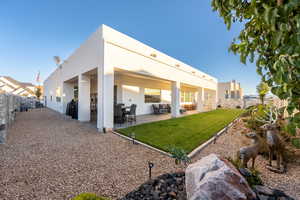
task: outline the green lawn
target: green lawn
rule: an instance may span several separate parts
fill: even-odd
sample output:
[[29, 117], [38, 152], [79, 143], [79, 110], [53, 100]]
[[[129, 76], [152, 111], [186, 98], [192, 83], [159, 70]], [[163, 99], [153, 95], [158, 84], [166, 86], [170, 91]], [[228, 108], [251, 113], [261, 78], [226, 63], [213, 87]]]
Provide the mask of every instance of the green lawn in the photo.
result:
[[213, 136], [216, 133], [222, 129], [240, 115], [244, 111], [240, 109], [218, 109], [211, 111], [187, 116], [183, 117], [143, 124], [122, 129], [116, 130], [120, 133], [129, 136], [133, 133], [135, 133], [136, 139], [143, 142], [167, 152], [170, 146], [175, 146], [184, 149], [187, 153], [191, 153], [190, 152]]

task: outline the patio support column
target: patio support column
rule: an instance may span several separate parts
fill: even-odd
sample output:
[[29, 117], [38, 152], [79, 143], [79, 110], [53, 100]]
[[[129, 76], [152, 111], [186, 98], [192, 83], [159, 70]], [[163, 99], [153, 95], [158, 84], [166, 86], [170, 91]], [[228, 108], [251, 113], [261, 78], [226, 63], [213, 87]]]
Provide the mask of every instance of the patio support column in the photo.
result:
[[171, 102], [171, 113], [172, 117], [173, 117], [177, 118], [176, 117], [180, 116], [180, 82], [176, 81], [172, 81], [172, 90], [171, 97], [172, 95]]
[[110, 131], [113, 129], [114, 125], [114, 70], [112, 66], [103, 63], [103, 65], [98, 67], [98, 110], [97, 127], [99, 132], [103, 132], [105, 127], [105, 131]]
[[90, 77], [82, 74], [80, 74], [78, 80], [78, 120], [81, 121], [90, 121]]
[[74, 98], [74, 86], [73, 84], [64, 82], [63, 85], [63, 92], [62, 96], [63, 108], [63, 113], [66, 113], [67, 104]]
[[197, 111], [202, 112], [203, 110], [204, 96], [204, 90], [201, 86], [201, 88], [198, 88], [197, 95]]
[[214, 97], [214, 104], [213, 109], [217, 109], [218, 99], [218, 92], [219, 91], [215, 90]]

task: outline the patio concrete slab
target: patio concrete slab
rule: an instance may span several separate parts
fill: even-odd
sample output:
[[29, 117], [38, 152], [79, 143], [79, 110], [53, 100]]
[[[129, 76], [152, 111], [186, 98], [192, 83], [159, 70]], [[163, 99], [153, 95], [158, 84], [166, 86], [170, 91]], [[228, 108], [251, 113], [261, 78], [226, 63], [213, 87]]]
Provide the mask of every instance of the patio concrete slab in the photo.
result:
[[[146, 123], [150, 123], [152, 122], [164, 120], [171, 119], [172, 117], [170, 113], [166, 113], [168, 114], [155, 114], [141, 115], [137, 116], [136, 121], [137, 122], [127, 122], [120, 124], [116, 123], [115, 125], [114, 123], [114, 128], [117, 129], [126, 128], [128, 127], [137, 125]], [[182, 114], [180, 117], [183, 117], [188, 115], [200, 113], [199, 112], [195, 110], [193, 111], [188, 111]]]

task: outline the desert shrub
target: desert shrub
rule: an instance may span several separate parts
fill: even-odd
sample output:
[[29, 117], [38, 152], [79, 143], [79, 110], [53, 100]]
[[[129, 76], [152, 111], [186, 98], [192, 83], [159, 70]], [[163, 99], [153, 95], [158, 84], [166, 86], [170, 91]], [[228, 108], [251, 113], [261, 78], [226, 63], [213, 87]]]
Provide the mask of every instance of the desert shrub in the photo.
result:
[[242, 117], [249, 117], [250, 116], [252, 112], [257, 106], [248, 106], [245, 110], [245, 112], [243, 112]]
[[235, 159], [229, 157], [227, 158], [226, 158], [229, 162], [233, 164], [233, 165], [237, 170], [241, 172], [241, 170], [245, 170], [249, 171], [249, 175], [247, 176], [245, 176], [243, 175], [245, 179], [246, 179], [248, 183], [251, 187], [255, 185], [262, 185], [263, 183], [261, 178], [260, 177], [260, 172], [258, 170], [254, 169], [247, 169], [243, 168], [241, 160], [237, 158]]
[[265, 119], [267, 118], [267, 114], [265, 113], [268, 113], [270, 106], [271, 105], [255, 105], [257, 106], [248, 107], [245, 111], [249, 113], [249, 118], [245, 120], [246, 124], [246, 126], [257, 133], [261, 136], [263, 135], [263, 132], [261, 128], [260, 127], [265, 124], [257, 119]]
[[178, 164], [182, 162], [185, 163], [185, 164], [190, 162], [190, 158], [187, 155], [186, 151], [180, 148], [173, 146], [172, 146], [168, 148], [170, 153], [171, 153], [172, 157], [173, 158], [175, 159], [175, 163]]
[[102, 197], [95, 195], [97, 194], [87, 193], [84, 193], [80, 194], [72, 199], [73, 200], [109, 200], [109, 198]]
[[292, 145], [298, 149], [300, 149], [300, 138], [293, 138], [291, 141]]
[[261, 185], [263, 184], [262, 180], [260, 176], [260, 172], [259, 171], [254, 169], [250, 169], [250, 170], [252, 174], [251, 176], [247, 177], [245, 177], [248, 183], [251, 187], [255, 185]]

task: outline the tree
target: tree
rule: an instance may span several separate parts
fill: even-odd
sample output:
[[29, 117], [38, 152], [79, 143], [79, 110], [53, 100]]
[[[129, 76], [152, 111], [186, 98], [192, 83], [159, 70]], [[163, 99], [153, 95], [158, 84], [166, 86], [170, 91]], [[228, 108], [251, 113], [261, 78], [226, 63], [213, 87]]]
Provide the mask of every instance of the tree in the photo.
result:
[[300, 0], [212, 0], [212, 4], [213, 10], [217, 11], [223, 19], [229, 30], [233, 22], [240, 22], [244, 25], [238, 37], [234, 39], [229, 49], [240, 56], [241, 63], [246, 63], [247, 59], [251, 62], [256, 61], [257, 73], [262, 76], [262, 80], [267, 83], [270, 88], [272, 93], [276, 95], [281, 99], [287, 99], [289, 103], [287, 110], [291, 115], [296, 108], [300, 109]]
[[267, 83], [263, 82], [262, 82], [257, 86], [256, 90], [257, 88], [257, 92], [259, 95], [262, 105], [264, 105], [264, 100], [266, 95], [270, 90], [270, 89]]
[[35, 94], [38, 99], [39, 101], [42, 94], [41, 93], [41, 88], [39, 87], [37, 87], [35, 91]]

